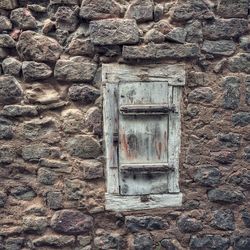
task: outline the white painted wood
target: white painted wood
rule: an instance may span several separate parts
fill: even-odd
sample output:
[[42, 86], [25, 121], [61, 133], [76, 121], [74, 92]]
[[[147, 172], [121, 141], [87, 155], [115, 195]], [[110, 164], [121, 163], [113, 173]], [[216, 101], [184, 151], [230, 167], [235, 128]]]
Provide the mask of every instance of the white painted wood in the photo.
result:
[[181, 86], [185, 85], [185, 66], [182, 64], [177, 64], [171, 65], [163, 64], [143, 65], [139, 65], [133, 66], [135, 65], [115, 64], [103, 64], [103, 70], [105, 73], [105, 78], [110, 82], [118, 82], [122, 84], [130, 82], [132, 83], [144, 81], [142, 82], [163, 82], [169, 85], [176, 86]]
[[159, 208], [172, 207], [181, 206], [182, 204], [182, 200], [183, 196], [182, 193], [174, 194], [165, 194], [151, 195], [144, 197], [143, 196], [144, 200], [143, 202], [140, 196], [124, 196], [114, 195], [106, 193], [105, 197], [106, 199], [106, 210], [113, 211], [128, 211], [135, 210], [150, 209]]

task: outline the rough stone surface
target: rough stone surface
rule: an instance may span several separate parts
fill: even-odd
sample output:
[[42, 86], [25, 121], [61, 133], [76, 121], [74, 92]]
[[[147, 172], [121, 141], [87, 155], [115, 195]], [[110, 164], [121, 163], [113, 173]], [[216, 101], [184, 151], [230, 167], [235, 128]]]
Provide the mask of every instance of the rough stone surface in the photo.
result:
[[5, 203], [7, 199], [7, 196], [5, 192], [0, 191], [0, 206], [1, 208], [4, 207]]
[[8, 30], [11, 30], [12, 28], [12, 24], [10, 20], [6, 17], [4, 16], [0, 16], [0, 32]]
[[201, 88], [197, 88], [189, 93], [188, 98], [189, 102], [194, 103], [211, 103], [214, 97], [214, 94], [211, 88], [207, 87], [199, 87]]
[[0, 34], [0, 47], [3, 48], [15, 48], [16, 44], [15, 40], [9, 35], [5, 34]]
[[50, 235], [47, 235], [37, 238], [31, 242], [37, 247], [48, 247], [57, 248], [62, 247], [71, 246], [74, 244], [75, 240], [74, 236], [66, 236]]
[[102, 133], [102, 113], [100, 109], [96, 107], [92, 107], [86, 112], [85, 117], [85, 124], [89, 131], [92, 132], [94, 133], [92, 134], [100, 135], [101, 137]]
[[233, 230], [235, 229], [235, 225], [234, 214], [232, 210], [228, 209], [229, 210], [218, 210], [214, 212], [213, 220], [212, 221], [211, 226], [221, 230]]
[[21, 69], [22, 67], [22, 63], [18, 60], [14, 58], [10, 57], [5, 59], [4, 59], [2, 63], [2, 67], [4, 74], [7, 74], [15, 76], [19, 76], [20, 74]]
[[240, 47], [246, 51], [246, 52], [250, 52], [250, 36], [248, 35], [240, 37]]
[[18, 5], [16, 0], [2, 0], [0, 3], [0, 8], [3, 9], [10, 10], [16, 8]]
[[153, 247], [153, 241], [151, 237], [149, 235], [145, 234], [137, 234], [135, 237], [133, 244], [134, 249], [137, 250], [151, 250]]
[[26, 232], [40, 234], [44, 232], [48, 224], [47, 222], [47, 218], [45, 217], [40, 217], [28, 216], [23, 218], [23, 225], [24, 229]]
[[122, 237], [118, 234], [114, 233], [110, 234], [105, 234], [99, 237], [97, 237], [94, 239], [94, 243], [98, 250], [99, 249], [122, 249], [123, 245]]
[[250, 237], [244, 236], [240, 236], [236, 238], [235, 241], [234, 246], [236, 250], [246, 250], [250, 248]]
[[46, 198], [47, 204], [49, 208], [57, 210], [57, 209], [61, 209], [63, 206], [63, 196], [61, 192], [48, 192]]
[[20, 200], [29, 201], [35, 198], [36, 196], [36, 194], [32, 188], [33, 187], [27, 186], [19, 186], [15, 187], [10, 190], [10, 194], [14, 196], [16, 199]]
[[248, 210], [243, 210], [242, 213], [242, 219], [244, 223], [247, 228], [250, 228], [250, 212], [246, 211]]
[[234, 42], [229, 40], [212, 41], [206, 40], [205, 40], [202, 47], [202, 51], [215, 55], [220, 55], [220, 56], [224, 55], [225, 56], [229, 56], [233, 54], [234, 54], [235, 50], [236, 50], [236, 46]]
[[233, 115], [232, 119], [234, 126], [239, 126], [243, 127], [248, 125], [249, 123], [250, 125], [250, 113], [248, 112], [239, 112], [241, 113], [237, 113]]
[[249, 67], [250, 65], [250, 55], [245, 53], [241, 53], [231, 58], [230, 59], [228, 62], [228, 67], [230, 71], [235, 72], [241, 72], [248, 73], [249, 75], [250, 71]]
[[202, 230], [203, 227], [201, 223], [195, 219], [188, 217], [183, 216], [177, 221], [177, 225], [179, 229], [182, 233], [194, 233], [199, 231]]
[[74, 38], [70, 43], [67, 48], [67, 51], [70, 55], [75, 56], [93, 56], [94, 54], [94, 45], [92, 44], [90, 39], [78, 38]]
[[226, 77], [224, 81], [224, 100], [223, 107], [226, 109], [235, 109], [239, 107], [240, 101], [240, 79], [237, 77]]
[[3, 107], [2, 113], [4, 116], [11, 117], [29, 116], [34, 116], [38, 115], [38, 113], [36, 107], [29, 105], [7, 105]]
[[217, 10], [218, 14], [222, 17], [229, 18], [239, 17], [237, 18], [243, 17], [247, 17], [248, 13], [249, 4], [248, 0], [240, 0], [236, 1], [230, 0], [220, 0], [218, 6], [217, 5]]

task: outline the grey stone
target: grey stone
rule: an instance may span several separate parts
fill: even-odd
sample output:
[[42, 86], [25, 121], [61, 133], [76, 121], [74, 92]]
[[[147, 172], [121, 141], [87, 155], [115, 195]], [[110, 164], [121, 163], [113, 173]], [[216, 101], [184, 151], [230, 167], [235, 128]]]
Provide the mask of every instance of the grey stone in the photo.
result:
[[57, 191], [52, 191], [47, 193], [46, 198], [47, 206], [51, 209], [56, 209], [54, 210], [61, 209], [63, 206], [63, 196], [61, 192]]
[[77, 236], [77, 240], [79, 243], [79, 245], [83, 247], [89, 245], [91, 243], [92, 239], [92, 237], [90, 236]]
[[219, 152], [213, 153], [211, 154], [214, 158], [215, 161], [221, 164], [225, 165], [230, 164], [234, 162], [236, 158], [236, 154], [235, 152], [227, 151], [221, 151]]
[[100, 91], [93, 87], [86, 85], [81, 84], [79, 85], [73, 84], [69, 89], [68, 93], [69, 99], [73, 101], [77, 101], [83, 104], [89, 104], [94, 102], [100, 95]]
[[17, 7], [18, 5], [17, 0], [1, 0], [0, 5], [0, 9], [12, 10], [13, 9]]
[[60, 169], [69, 168], [70, 164], [69, 163], [65, 161], [61, 161], [52, 159], [46, 159], [42, 158], [41, 160], [40, 158], [39, 164], [40, 166], [49, 168], [54, 169], [54, 170], [58, 168]]
[[165, 41], [165, 37], [164, 34], [163, 34], [159, 31], [155, 29], [152, 29], [150, 30], [145, 34], [144, 39], [145, 43], [152, 43], [150, 42], [157, 43], [163, 43]]
[[72, 246], [75, 242], [75, 237], [73, 236], [54, 235], [53, 235], [45, 235], [43, 236], [35, 239], [31, 242], [37, 247], [49, 247], [56, 248], [68, 246]]
[[37, 171], [37, 176], [38, 182], [39, 182], [45, 185], [52, 185], [56, 182], [57, 176], [54, 172], [46, 168], [39, 168], [38, 173]]
[[234, 214], [232, 210], [228, 209], [224, 210], [216, 210], [213, 214], [213, 219], [211, 223], [211, 226], [221, 230], [234, 230], [235, 228], [235, 223]]
[[12, 126], [13, 125], [11, 121], [2, 117], [0, 117], [0, 139], [12, 139], [14, 135], [14, 132]]
[[233, 114], [232, 121], [234, 126], [239, 126], [243, 127], [249, 125], [250, 123], [250, 112], [238, 112], [240, 113]]
[[76, 179], [72, 180], [66, 180], [65, 183], [65, 192], [67, 200], [74, 201], [74, 200], [77, 201], [83, 199], [85, 195], [84, 196], [84, 192], [86, 185], [87, 184], [83, 181]]
[[250, 54], [245, 53], [241, 53], [229, 59], [228, 64], [228, 69], [233, 72], [237, 72], [250, 73]]
[[97, 45], [105, 45], [130, 44], [134, 44], [138, 43], [139, 39], [139, 30], [137, 26], [136, 21], [132, 19], [106, 19], [108, 20], [92, 21], [90, 23], [90, 37], [92, 42]]
[[240, 37], [240, 47], [246, 51], [246, 52], [250, 52], [250, 35], [248, 35]]
[[116, 2], [117, 1], [112, 0], [108, 1], [104, 0], [83, 0], [82, 3], [80, 12], [80, 16], [84, 18], [85, 19], [91, 19], [89, 20], [97, 19], [101, 19], [119, 17], [123, 11], [121, 5]]
[[169, 250], [177, 250], [178, 249], [174, 244], [171, 239], [164, 239], [161, 241], [161, 245], [164, 249]]
[[165, 36], [167, 40], [168, 40], [179, 43], [184, 44], [186, 40], [187, 32], [184, 28], [178, 27], [172, 30]]
[[239, 17], [237, 18], [243, 17], [247, 17], [248, 14], [249, 2], [248, 0], [236, 0], [238, 1], [230, 0], [220, 0], [218, 5], [217, 8], [217, 13], [222, 17], [228, 18]]
[[59, 44], [64, 46], [65, 44], [66, 46], [66, 42], [70, 34], [69, 35], [69, 31], [64, 30], [60, 29], [56, 29], [55, 34], [56, 39], [59, 43]]
[[125, 224], [127, 229], [132, 233], [137, 232], [144, 229], [151, 230], [160, 230], [164, 228], [165, 228], [166, 225], [164, 223], [161, 217], [151, 216], [145, 216], [141, 217], [137, 216], [126, 216], [125, 219]]
[[202, 72], [190, 71], [189, 73], [188, 71], [187, 79], [187, 83], [189, 87], [204, 87], [206, 85], [207, 77], [207, 73], [205, 74]]
[[102, 124], [102, 112], [99, 108], [95, 107], [92, 107], [86, 112], [84, 120], [85, 122], [85, 124], [89, 131], [96, 135], [102, 135], [102, 129], [103, 131]]
[[95, 247], [97, 247], [97, 249], [107, 250], [110, 249], [124, 249], [122, 236], [119, 234], [115, 233], [111, 233], [109, 234], [105, 234], [101, 236], [97, 237], [95, 237], [94, 242]]
[[8, 18], [4, 16], [0, 16], [0, 32], [10, 30], [12, 29], [12, 24], [10, 20]]
[[38, 114], [36, 107], [31, 105], [8, 105], [4, 106], [2, 111], [1, 114], [5, 115], [3, 116], [11, 117], [28, 116], [32, 117], [33, 116], [37, 116]]
[[202, 165], [200, 166], [199, 166], [194, 176], [194, 180], [201, 184], [202, 186], [211, 187], [218, 185], [220, 182], [222, 175], [220, 171], [217, 167], [206, 165]]
[[10, 19], [13, 23], [14, 25], [23, 30], [29, 30], [36, 29], [37, 25], [36, 23], [36, 19], [32, 16], [31, 12], [26, 8], [18, 8], [11, 11]]
[[22, 249], [22, 248], [24, 244], [24, 238], [20, 237], [11, 237], [7, 239], [5, 243], [5, 250], [18, 250]]
[[219, 235], [205, 235], [201, 236], [192, 236], [189, 245], [191, 250], [200, 250], [204, 249], [209, 250], [226, 250], [229, 248], [230, 244], [230, 239]]
[[230, 133], [224, 134], [220, 133], [218, 136], [218, 140], [221, 142], [222, 146], [226, 147], [227, 148], [239, 148], [241, 140], [241, 137], [243, 137], [239, 134], [234, 133]]
[[99, 156], [101, 152], [101, 148], [100, 145], [97, 140], [96, 140], [90, 136], [86, 135], [78, 135], [74, 137], [69, 139], [66, 146], [69, 153], [73, 156], [76, 156], [85, 159], [95, 158]]
[[65, 30], [71, 32], [75, 31], [77, 27], [78, 23], [78, 7], [74, 7], [60, 6], [55, 14], [56, 26], [57, 29]]
[[19, 186], [15, 187], [10, 190], [10, 194], [14, 196], [16, 199], [20, 200], [29, 201], [33, 199], [37, 196], [35, 192], [32, 188], [33, 187], [27, 186]]
[[91, 180], [101, 178], [104, 176], [104, 171], [103, 164], [101, 162], [94, 160], [88, 160], [90, 161], [85, 161], [81, 164], [84, 168], [84, 179], [87, 180]]
[[245, 93], [246, 93], [245, 97], [245, 101], [248, 106], [250, 106], [250, 76], [247, 76], [245, 82]]
[[75, 82], [93, 81], [94, 76], [97, 69], [97, 65], [96, 64], [91, 62], [87, 62], [83, 60], [81, 60], [81, 57], [77, 57], [78, 61], [74, 60], [74, 56], [71, 60], [58, 60], [55, 67], [54, 71], [54, 75], [57, 80]]
[[240, 236], [236, 237], [234, 244], [235, 250], [249, 250], [250, 248], [250, 237], [246, 236]]
[[22, 65], [22, 70], [24, 78], [26, 81], [41, 80], [49, 78], [52, 74], [52, 70], [51, 69], [47, 64], [43, 63], [39, 63], [32, 61], [24, 61]]
[[79, 0], [50, 0], [50, 4], [58, 4], [73, 5], [78, 5], [79, 4]]
[[233, 55], [236, 49], [236, 45], [233, 41], [229, 40], [225, 40], [213, 41], [205, 40], [202, 46], [201, 50], [207, 53], [208, 53], [215, 55], [224, 56], [228, 56]]
[[175, 59], [196, 58], [199, 54], [199, 48], [197, 45], [193, 44], [184, 44], [165, 43], [163, 44], [151, 44], [139, 46], [123, 46], [123, 50], [122, 54], [125, 59], [160, 59], [162, 58]]
[[15, 76], [19, 76], [20, 74], [21, 69], [22, 65], [22, 63], [18, 60], [14, 58], [10, 57], [5, 59], [4, 59], [2, 63], [2, 66], [4, 74], [7, 74]]
[[25, 232], [30, 233], [34, 233], [41, 234], [45, 231], [47, 226], [48, 226], [47, 218], [45, 217], [38, 217], [32, 216], [28, 216], [23, 218], [23, 227]]
[[128, 8], [125, 14], [125, 18], [131, 19], [135, 19], [138, 22], [152, 21], [153, 19], [153, 13], [154, 7], [153, 9], [153, 4], [152, 0], [133, 0], [128, 7]]
[[199, 87], [201, 88], [197, 88], [191, 91], [188, 96], [188, 101], [191, 103], [210, 103], [212, 102], [214, 98], [214, 94], [211, 88], [209, 87]]
[[41, 5], [37, 4], [28, 4], [27, 6], [29, 10], [34, 11], [32, 12], [42, 13], [46, 13], [47, 9], [47, 8]]
[[244, 159], [248, 162], [250, 162], [250, 147], [246, 147], [244, 150], [245, 156], [244, 154]]
[[248, 228], [250, 228], [250, 212], [246, 210], [243, 210], [242, 213], [242, 219], [244, 223], [244, 225]]
[[[8, 55], [8, 50], [4, 48], [1, 48], [0, 46], [0, 59], [5, 59]], [[1, 71], [0, 76], [2, 73]]]
[[222, 39], [226, 39], [235, 38], [240, 36], [247, 32], [248, 28], [248, 24], [247, 20], [243, 19], [232, 18], [232, 19], [225, 20], [221, 19], [216, 19], [212, 22], [208, 22], [203, 25], [203, 34], [205, 38], [209, 40]]
[[16, 154], [15, 149], [11, 147], [6, 145], [2, 145], [0, 148], [0, 164], [9, 164], [13, 162], [16, 156]]
[[[36, 33], [32, 31], [25, 31], [20, 34], [19, 40], [17, 44], [17, 49], [19, 54], [23, 59], [28, 60], [32, 60], [40, 62], [46, 61], [50, 62], [54, 62], [59, 58], [61, 54], [63, 49], [62, 48], [58, 43], [57, 41], [52, 38]], [[26, 45], [29, 44], [29, 46]]]
[[15, 48], [16, 44], [15, 40], [9, 35], [7, 34], [0, 34], [0, 47], [3, 48]]
[[203, 41], [203, 37], [202, 26], [200, 22], [196, 20], [195, 21], [187, 25], [186, 25], [185, 29], [187, 33], [186, 38], [186, 42], [193, 43], [199, 43]]
[[84, 121], [82, 118], [83, 115], [80, 109], [68, 109], [62, 112], [62, 117], [63, 121], [62, 128], [65, 133], [74, 133], [82, 131], [84, 128]]
[[94, 46], [89, 38], [73, 38], [69, 44], [66, 50], [68, 54], [72, 55], [73, 56], [91, 56], [91, 58], [94, 54]]
[[92, 230], [93, 224], [93, 219], [92, 217], [81, 212], [76, 210], [69, 210], [64, 209], [66, 210], [62, 210], [55, 212], [51, 219], [51, 226], [53, 230], [59, 233], [68, 234], [78, 234], [87, 233]]
[[163, 17], [164, 13], [164, 5], [162, 4], [155, 4], [154, 7], [153, 18], [155, 22], [157, 22]]
[[208, 197], [210, 201], [214, 202], [231, 204], [235, 203], [238, 204], [243, 203], [241, 202], [245, 200], [245, 197], [242, 192], [228, 187], [229, 188], [219, 188], [213, 189], [208, 192]]
[[224, 79], [224, 96], [223, 107], [226, 109], [236, 109], [239, 107], [240, 103], [240, 78], [233, 76], [229, 76]]
[[139, 234], [135, 235], [134, 239], [133, 246], [135, 250], [152, 250], [153, 248], [153, 241], [151, 237], [149, 236], [151, 235], [145, 234]]
[[[241, 187], [247, 190], [250, 190], [250, 172], [249, 170], [247, 171], [241, 175], [241, 180], [239, 184]], [[249, 151], [249, 148], [248, 149]]]
[[7, 199], [7, 196], [5, 192], [1, 191], [0, 192], [0, 208], [4, 207]]
[[187, 216], [183, 216], [177, 220], [177, 225], [179, 229], [182, 233], [194, 233], [202, 230], [203, 226], [202, 227], [202, 223], [197, 220], [193, 218], [191, 218]]

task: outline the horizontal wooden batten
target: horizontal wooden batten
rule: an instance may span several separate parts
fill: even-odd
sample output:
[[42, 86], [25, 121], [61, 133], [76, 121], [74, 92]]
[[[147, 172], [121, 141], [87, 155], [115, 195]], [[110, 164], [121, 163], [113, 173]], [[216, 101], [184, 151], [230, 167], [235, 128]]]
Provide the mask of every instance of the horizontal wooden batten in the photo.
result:
[[162, 115], [167, 114], [170, 112], [175, 112], [175, 108], [176, 107], [163, 104], [155, 105], [149, 105], [143, 104], [145, 105], [122, 105], [120, 108], [120, 110], [121, 114], [126, 115]]
[[171, 167], [166, 163], [167, 164], [162, 163], [159, 163], [155, 164], [124, 164], [120, 166], [121, 173], [122, 172], [130, 172], [143, 173], [141, 172], [149, 173], [160, 172], [164, 172], [173, 171], [174, 169], [175, 168]]

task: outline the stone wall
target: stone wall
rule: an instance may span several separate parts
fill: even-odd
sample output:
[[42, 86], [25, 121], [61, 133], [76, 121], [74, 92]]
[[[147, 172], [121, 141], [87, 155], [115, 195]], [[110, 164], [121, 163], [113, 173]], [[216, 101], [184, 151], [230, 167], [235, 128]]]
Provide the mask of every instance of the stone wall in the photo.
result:
[[[139, 0], [132, 1], [122, 0], [0, 0], [0, 56], [1, 60], [0, 95], [0, 249], [14, 250], [23, 249], [72, 249], [79, 250], [102, 249], [168, 250], [183, 249], [250, 250], [250, 145], [250, 61], [249, 4], [248, 0]], [[110, 62], [125, 63], [172, 63], [181, 62], [186, 64], [187, 78], [182, 105], [182, 145], [180, 171], [180, 185], [184, 198], [183, 207], [123, 213], [106, 212], [104, 208], [105, 178], [104, 169], [105, 161], [102, 152], [102, 113], [101, 64]]]

